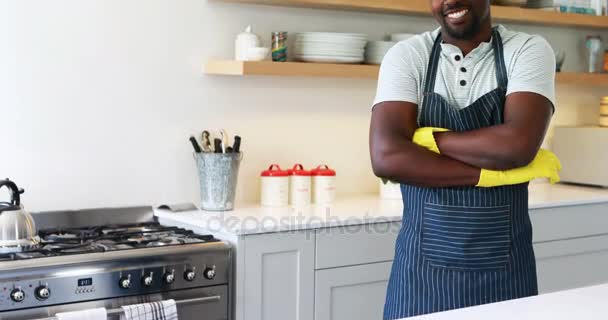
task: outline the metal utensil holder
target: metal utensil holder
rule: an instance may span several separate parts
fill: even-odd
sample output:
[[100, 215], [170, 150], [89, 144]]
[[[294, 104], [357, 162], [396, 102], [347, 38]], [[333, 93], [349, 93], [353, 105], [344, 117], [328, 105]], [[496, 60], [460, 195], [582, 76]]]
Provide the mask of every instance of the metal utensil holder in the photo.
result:
[[209, 211], [224, 211], [233, 210], [240, 163], [243, 157], [242, 152], [237, 153], [194, 153], [198, 171], [200, 185], [201, 209]]

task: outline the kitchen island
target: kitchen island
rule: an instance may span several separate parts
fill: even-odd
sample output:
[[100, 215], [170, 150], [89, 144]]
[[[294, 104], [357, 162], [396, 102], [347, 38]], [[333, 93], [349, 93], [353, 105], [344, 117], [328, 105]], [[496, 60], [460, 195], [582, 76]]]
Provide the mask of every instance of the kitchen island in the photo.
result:
[[567, 320], [575, 319], [598, 320], [608, 318], [608, 313], [606, 309], [606, 301], [608, 301], [608, 284], [580, 288], [525, 298], [455, 310], [409, 318], [407, 320], [485, 320], [489, 319], [496, 320], [536, 320], [540, 319]]
[[[218, 213], [195, 211], [174, 213], [160, 210], [155, 213], [161, 223], [186, 227], [200, 233], [211, 233], [233, 243], [236, 257], [233, 294], [234, 308], [233, 320], [297, 319], [302, 320], [380, 319], [388, 277], [394, 253], [394, 243], [401, 224], [402, 208], [401, 201], [379, 199], [377, 195], [343, 197], [331, 206], [312, 206], [298, 210], [291, 208], [263, 208], [255, 204], [241, 206], [232, 212]], [[529, 207], [534, 230], [534, 239], [540, 291], [546, 293], [608, 282], [608, 209], [608, 190], [566, 185], [531, 184], [530, 188]]]

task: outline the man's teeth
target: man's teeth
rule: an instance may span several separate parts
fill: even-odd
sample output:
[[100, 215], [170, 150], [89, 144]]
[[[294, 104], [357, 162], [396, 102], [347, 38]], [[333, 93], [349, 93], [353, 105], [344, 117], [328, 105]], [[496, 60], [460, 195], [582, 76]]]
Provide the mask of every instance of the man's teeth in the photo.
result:
[[452, 19], [456, 19], [460, 18], [465, 15], [468, 11], [467, 9], [464, 9], [462, 10], [450, 13], [447, 16]]

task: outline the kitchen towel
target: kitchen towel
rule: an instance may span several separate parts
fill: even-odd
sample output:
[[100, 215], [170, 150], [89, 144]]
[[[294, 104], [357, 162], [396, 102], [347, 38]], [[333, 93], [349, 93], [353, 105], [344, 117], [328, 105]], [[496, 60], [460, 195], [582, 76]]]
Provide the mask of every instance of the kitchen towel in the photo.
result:
[[94, 309], [84, 309], [86, 310], [68, 312], [58, 313], [54, 316], [59, 320], [107, 320], [107, 313], [105, 308], [98, 308]]
[[125, 315], [121, 315], [121, 320], [177, 320], [178, 318], [176, 305], [175, 301], [172, 299], [162, 301], [139, 304], [124, 306], [121, 307]]

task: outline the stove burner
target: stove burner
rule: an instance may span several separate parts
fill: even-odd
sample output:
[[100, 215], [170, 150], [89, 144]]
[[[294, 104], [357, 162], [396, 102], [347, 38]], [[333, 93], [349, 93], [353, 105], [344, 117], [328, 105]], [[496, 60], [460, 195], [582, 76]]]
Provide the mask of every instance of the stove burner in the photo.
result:
[[132, 249], [201, 243], [219, 241], [211, 235], [199, 235], [189, 230], [176, 227], [163, 226], [155, 222], [125, 225], [114, 225], [99, 227], [54, 229], [40, 230], [39, 235], [41, 240], [38, 246], [20, 252], [0, 253], [0, 262], [6, 261], [38, 258], [52, 256], [69, 255]]

